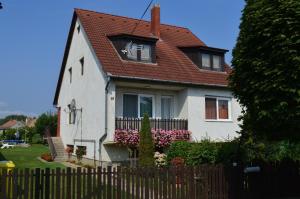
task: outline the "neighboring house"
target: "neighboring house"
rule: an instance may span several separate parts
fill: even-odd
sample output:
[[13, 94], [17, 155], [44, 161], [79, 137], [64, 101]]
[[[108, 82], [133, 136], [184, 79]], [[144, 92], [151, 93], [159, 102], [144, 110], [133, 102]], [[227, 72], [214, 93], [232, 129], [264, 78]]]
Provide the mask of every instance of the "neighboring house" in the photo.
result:
[[15, 120], [10, 120], [8, 121], [2, 125], [0, 127], [0, 134], [1, 134], [7, 130], [10, 129], [16, 129], [21, 128], [25, 126], [24, 122]]
[[26, 126], [31, 128], [35, 127], [35, 124], [37, 120], [37, 118], [33, 117], [27, 117], [25, 123]]
[[150, 125], [154, 128], [189, 130], [193, 140], [199, 140], [205, 137], [220, 140], [234, 137], [239, 128], [237, 119], [241, 112], [241, 108], [228, 87], [227, 77], [231, 70], [226, 64], [224, 57], [227, 50], [207, 46], [188, 29], [160, 23], [160, 7], [156, 5], [151, 10], [151, 22], [79, 9], [75, 10], [72, 21], [55, 94], [54, 103], [58, 110], [58, 129], [57, 136], [60, 136], [65, 146], [74, 147], [84, 147], [86, 151], [86, 158], [95, 159], [103, 161], [121, 161], [126, 159], [128, 155], [126, 148], [122, 148], [114, 142], [115, 129], [139, 128], [140, 121], [132, 118], [141, 118], [146, 111], [153, 119]]

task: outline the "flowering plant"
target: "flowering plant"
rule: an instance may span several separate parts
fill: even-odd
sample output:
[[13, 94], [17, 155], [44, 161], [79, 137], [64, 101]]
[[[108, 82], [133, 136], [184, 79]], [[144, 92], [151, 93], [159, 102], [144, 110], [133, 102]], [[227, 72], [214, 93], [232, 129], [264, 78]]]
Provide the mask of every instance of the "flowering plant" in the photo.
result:
[[[185, 141], [183, 140], [187, 141], [190, 140], [190, 136], [191, 132], [187, 130], [173, 130], [153, 129], [151, 130], [153, 139], [155, 144], [155, 147], [160, 148], [165, 148], [169, 146], [174, 141], [179, 141], [177, 140]], [[136, 130], [123, 130], [117, 129], [115, 132], [115, 136], [114, 141], [123, 145], [131, 147], [137, 147], [139, 143], [139, 132]]]
[[154, 157], [155, 161], [155, 165], [159, 167], [162, 167], [167, 165], [166, 154], [157, 152], [155, 152]]
[[179, 157], [176, 157], [171, 160], [171, 165], [177, 167], [184, 166], [185, 162], [183, 158]]

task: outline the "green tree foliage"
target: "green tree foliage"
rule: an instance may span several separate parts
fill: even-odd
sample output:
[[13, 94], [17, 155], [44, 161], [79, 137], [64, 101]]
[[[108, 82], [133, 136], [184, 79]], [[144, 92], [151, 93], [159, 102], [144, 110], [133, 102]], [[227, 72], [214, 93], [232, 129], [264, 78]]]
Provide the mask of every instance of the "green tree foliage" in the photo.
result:
[[184, 141], [182, 141], [172, 142], [167, 152], [167, 161], [170, 162], [171, 162], [171, 160], [177, 157], [180, 157], [186, 160], [186, 156], [187, 157], [190, 150], [192, 146], [190, 142]]
[[14, 120], [21, 121], [25, 122], [25, 121], [27, 117], [28, 116], [22, 115], [11, 115], [7, 116], [5, 118], [1, 119], [0, 120], [0, 125], [1, 125], [9, 121], [10, 120]]
[[300, 51], [300, 0], [278, 0], [274, 1], [270, 0], [247, 0], [241, 20], [240, 31], [236, 45], [233, 51], [233, 58], [232, 63], [234, 69], [229, 79], [231, 88], [241, 104], [244, 108], [245, 112], [243, 116], [242, 135], [246, 135], [250, 132], [255, 138], [262, 139], [276, 140], [287, 139], [293, 140], [297, 139], [300, 140]]
[[154, 166], [154, 145], [152, 136], [151, 131], [149, 118], [148, 114], [144, 114], [143, 120], [142, 121], [142, 125], [140, 134], [139, 153], [139, 165], [143, 167], [149, 167]]
[[57, 115], [47, 114], [45, 113], [38, 117], [38, 118], [35, 124], [35, 133], [43, 136], [45, 132], [46, 127], [49, 127], [52, 136], [56, 135], [57, 123]]

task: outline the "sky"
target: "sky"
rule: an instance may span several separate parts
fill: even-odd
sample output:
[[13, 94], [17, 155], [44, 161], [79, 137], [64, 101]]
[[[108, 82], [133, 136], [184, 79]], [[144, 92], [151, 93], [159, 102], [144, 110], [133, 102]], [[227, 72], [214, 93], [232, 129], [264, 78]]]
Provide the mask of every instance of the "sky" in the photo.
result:
[[[74, 8], [79, 8], [135, 18], [140, 18], [145, 9], [150, 1], [145, 0], [33, 0], [0, 0], [4, 8], [0, 12], [0, 118], [4, 117], [11, 114], [23, 114], [33, 116], [37, 116], [45, 112], [51, 111], [55, 110], [52, 104], [68, 33]], [[187, 27], [197, 36], [209, 46], [228, 49], [229, 51], [226, 55], [226, 61], [230, 64], [232, 58], [231, 51], [235, 44], [239, 31], [239, 27], [241, 12], [244, 6], [244, 0], [187, 0], [183, 1], [175, 0], [154, 0], [154, 3], [159, 3], [161, 7], [161, 23]], [[149, 20], [150, 16], [149, 10], [143, 19]]]

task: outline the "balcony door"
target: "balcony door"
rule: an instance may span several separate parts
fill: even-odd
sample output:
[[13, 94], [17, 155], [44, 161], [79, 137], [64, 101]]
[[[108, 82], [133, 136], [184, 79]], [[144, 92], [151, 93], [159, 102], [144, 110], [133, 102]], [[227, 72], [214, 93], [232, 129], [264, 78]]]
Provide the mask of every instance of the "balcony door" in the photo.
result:
[[144, 113], [147, 113], [151, 119], [152, 116], [153, 118], [154, 116], [154, 96], [150, 95], [134, 94], [124, 94], [123, 97], [123, 117], [134, 118], [143, 117]]
[[173, 101], [171, 96], [162, 96], [161, 101], [161, 118], [164, 119], [169, 119], [173, 117], [173, 105], [172, 107]]

